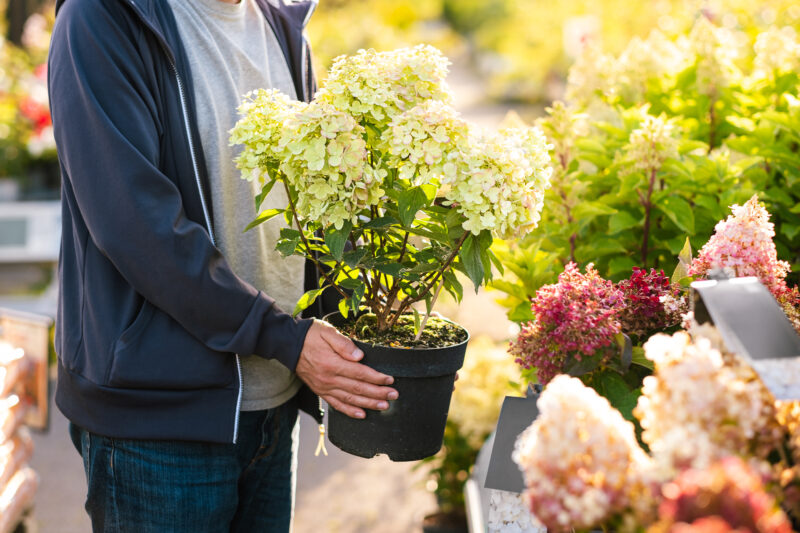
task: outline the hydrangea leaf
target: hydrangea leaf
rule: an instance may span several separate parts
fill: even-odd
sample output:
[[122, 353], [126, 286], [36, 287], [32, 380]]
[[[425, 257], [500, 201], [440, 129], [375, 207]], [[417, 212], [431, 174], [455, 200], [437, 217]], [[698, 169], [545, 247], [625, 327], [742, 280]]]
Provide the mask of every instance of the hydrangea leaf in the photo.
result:
[[476, 238], [470, 234], [465, 240], [459, 253], [459, 257], [466, 273], [473, 283], [475, 288], [475, 292], [477, 293], [481, 285], [484, 278], [484, 266], [481, 257], [481, 248], [478, 243]]
[[345, 247], [353, 227], [352, 221], [345, 221], [341, 229], [336, 229], [335, 226], [330, 226], [325, 232], [325, 242], [329, 249], [332, 256], [338, 261], [342, 260]]
[[313, 304], [316, 299], [328, 286], [326, 285], [321, 288], [309, 291], [302, 295], [297, 304], [292, 315], [297, 316], [301, 312]]
[[261, 224], [270, 220], [276, 216], [284, 213], [285, 209], [269, 209], [259, 214], [257, 218], [250, 223], [245, 229], [244, 231], [247, 231]]
[[432, 202], [436, 192], [436, 188], [430, 185], [422, 185], [413, 187], [401, 193], [398, 199], [398, 204], [400, 220], [403, 226], [410, 227], [414, 220], [417, 212]]

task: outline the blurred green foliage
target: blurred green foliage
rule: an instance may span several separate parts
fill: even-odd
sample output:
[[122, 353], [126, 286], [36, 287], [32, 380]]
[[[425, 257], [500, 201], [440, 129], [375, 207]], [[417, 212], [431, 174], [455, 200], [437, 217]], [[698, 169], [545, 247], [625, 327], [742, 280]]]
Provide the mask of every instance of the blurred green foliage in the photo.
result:
[[636, 43], [637, 59], [623, 53], [618, 57], [604, 57], [591, 51], [589, 61], [579, 60], [570, 75], [573, 105], [555, 104], [541, 124], [552, 142], [555, 170], [539, 229], [524, 240], [498, 249], [502, 261], [517, 277], [493, 283], [508, 295], [502, 302], [513, 321], [531, 320], [529, 300], [541, 285], [554, 282], [566, 262], [594, 263], [601, 275], [616, 281], [629, 275], [633, 266], [660, 268], [670, 274], [687, 237], [696, 251], [712, 236], [716, 223], [727, 217], [731, 204], [741, 204], [757, 193], [772, 215], [780, 258], [789, 260], [795, 273], [789, 280], [796, 283], [800, 262], [800, 136], [800, 102], [796, 97], [799, 84], [800, 42], [793, 32], [781, 33], [775, 29], [746, 39], [745, 55], [736, 62], [728, 61], [731, 34], [702, 19], [675, 50], [678, 61], [642, 70], [641, 56], [653, 58], [670, 48], [659, 35]]
[[388, 50], [423, 43], [431, 44], [445, 50], [451, 50], [458, 44], [458, 38], [443, 22], [441, 0], [420, 1], [406, 0], [322, 0], [308, 27], [309, 39], [314, 52], [316, 72], [322, 76], [335, 57], [344, 54], [351, 54], [360, 49]]
[[496, 98], [508, 100], [541, 101], [557, 97], [567, 70], [585, 42], [590, 42], [613, 53], [619, 53], [634, 36], [645, 37], [652, 29], [658, 29], [670, 36], [676, 36], [686, 30], [702, 12], [720, 24], [753, 34], [768, 26], [776, 23], [800, 26], [800, 6], [793, 0], [659, 0], [644, 2], [631, 2], [624, 0], [565, 0], [557, 2], [542, 0], [444, 0], [444, 15], [453, 28], [469, 40], [476, 65], [491, 81], [490, 90]]

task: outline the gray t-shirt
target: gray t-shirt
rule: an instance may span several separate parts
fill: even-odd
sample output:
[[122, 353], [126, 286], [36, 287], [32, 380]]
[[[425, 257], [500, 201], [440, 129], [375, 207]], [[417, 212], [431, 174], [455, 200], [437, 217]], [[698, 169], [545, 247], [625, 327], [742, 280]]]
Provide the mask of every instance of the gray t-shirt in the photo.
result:
[[[286, 224], [280, 216], [248, 232], [242, 231], [257, 215], [254, 204], [257, 184], [242, 180], [233, 160], [241, 148], [228, 146], [229, 131], [238, 119], [237, 108], [244, 94], [258, 88], [276, 88], [296, 99], [296, 95], [287, 63], [275, 35], [254, 0], [243, 0], [235, 5], [216, 0], [168, 0], [176, 18], [179, 31], [188, 55], [193, 83], [199, 129], [210, 179], [217, 245], [237, 275], [272, 297], [282, 309], [291, 313], [303, 292], [304, 263], [302, 257], [282, 258], [275, 248], [280, 228]], [[243, 391], [242, 410], [258, 410], [276, 407], [291, 398], [300, 387], [300, 380], [279, 362], [242, 353]], [[283, 189], [275, 186], [261, 209], [286, 207], [287, 199]]]

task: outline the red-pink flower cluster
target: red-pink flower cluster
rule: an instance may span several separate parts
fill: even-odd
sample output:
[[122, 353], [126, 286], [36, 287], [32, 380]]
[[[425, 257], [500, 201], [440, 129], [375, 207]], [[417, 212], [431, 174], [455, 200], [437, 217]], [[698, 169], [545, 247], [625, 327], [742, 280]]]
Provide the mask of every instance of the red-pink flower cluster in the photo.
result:
[[778, 260], [776, 248], [773, 239], [775, 235], [774, 224], [769, 221], [770, 215], [765, 208], [758, 203], [758, 197], [754, 196], [742, 206], [736, 205], [731, 206], [732, 214], [725, 220], [716, 224], [715, 233], [700, 251], [690, 267], [690, 274], [699, 278], [706, 277], [709, 271], [715, 268], [731, 268], [738, 277], [756, 276], [778, 299], [789, 290], [785, 281], [786, 276], [790, 269], [789, 263]]
[[679, 323], [681, 317], [676, 313], [671, 313], [665, 308], [664, 301], [666, 297], [679, 298], [669, 279], [663, 272], [652, 269], [648, 273], [646, 269], [634, 267], [631, 277], [618, 283], [617, 287], [622, 292], [624, 299], [624, 307], [619, 317], [623, 332], [630, 335], [641, 336]]
[[616, 288], [612, 282], [602, 278], [590, 263], [584, 276], [576, 265], [571, 262], [559, 276], [558, 283], [540, 288], [532, 302], [532, 309], [536, 319], [524, 326], [516, 341], [511, 346], [510, 353], [515, 356], [517, 363], [526, 368], [536, 368], [539, 382], [545, 384], [558, 374], [564, 371], [565, 362], [572, 359], [579, 361], [584, 357], [602, 355], [606, 361], [619, 351], [614, 337], [622, 331], [619, 316], [624, 304], [622, 292]]
[[739, 457], [729, 457], [705, 470], [686, 470], [673, 481], [662, 486], [663, 499], [659, 509], [659, 522], [647, 530], [651, 533], [695, 533], [728, 532], [771, 533], [790, 533], [792, 529], [784, 513], [780, 511], [774, 499], [765, 491], [761, 477], [755, 473]]

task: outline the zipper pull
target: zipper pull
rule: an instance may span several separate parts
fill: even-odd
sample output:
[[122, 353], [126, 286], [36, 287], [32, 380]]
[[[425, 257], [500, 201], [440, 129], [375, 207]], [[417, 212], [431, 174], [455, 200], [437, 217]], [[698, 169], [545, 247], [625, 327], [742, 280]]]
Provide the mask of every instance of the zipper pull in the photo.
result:
[[325, 425], [320, 423], [319, 428], [319, 434], [320, 434], [317, 446], [315, 452], [315, 457], [320, 455], [321, 452], [324, 456], [328, 456], [328, 452], [326, 448], [325, 441]]

